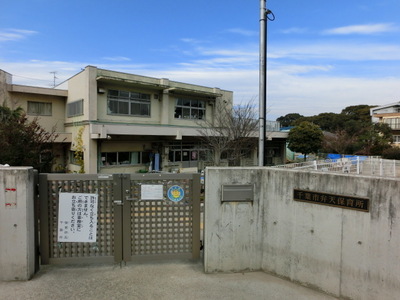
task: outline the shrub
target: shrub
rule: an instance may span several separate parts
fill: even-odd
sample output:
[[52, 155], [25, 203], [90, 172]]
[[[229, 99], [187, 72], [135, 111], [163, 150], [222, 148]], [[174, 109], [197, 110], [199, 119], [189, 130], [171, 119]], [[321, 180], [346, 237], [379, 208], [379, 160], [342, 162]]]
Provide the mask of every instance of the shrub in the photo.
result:
[[385, 149], [382, 153], [382, 158], [389, 159], [393, 159], [400, 160], [400, 147], [390, 147], [392, 148]]

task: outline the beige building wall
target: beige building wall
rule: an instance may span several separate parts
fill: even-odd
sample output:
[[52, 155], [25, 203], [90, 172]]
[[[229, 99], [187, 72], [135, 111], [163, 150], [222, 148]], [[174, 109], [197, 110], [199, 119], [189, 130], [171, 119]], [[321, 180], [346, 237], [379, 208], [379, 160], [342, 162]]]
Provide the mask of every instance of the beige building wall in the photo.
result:
[[[12, 85], [12, 75], [2, 70], [0, 70], [0, 101], [1, 105], [4, 103], [12, 109], [20, 107], [27, 113], [27, 117], [31, 122], [34, 118], [38, 118], [41, 126], [48, 131], [54, 131], [58, 133], [64, 133], [65, 131], [64, 125], [65, 117], [65, 101], [67, 93], [65, 90], [61, 90], [17, 85]], [[51, 103], [52, 105], [52, 112], [50, 116], [38, 115], [33, 115], [28, 113], [28, 101], [36, 102]]]
[[[37, 118], [41, 126], [49, 132], [52, 132], [53, 130], [58, 133], [62, 133], [65, 132], [64, 122], [65, 120], [65, 99], [63, 98], [52, 96], [36, 94], [15, 93], [11, 93], [11, 97], [13, 105], [15, 108], [19, 106], [27, 113], [28, 120], [32, 121]], [[28, 111], [28, 102], [33, 102], [52, 103], [52, 112], [51, 116], [49, 116], [30, 114]]]
[[[77, 101], [83, 100], [83, 114], [78, 116], [66, 117], [66, 131], [72, 134], [72, 141], [71, 149], [72, 151], [76, 150], [79, 129], [83, 127], [82, 141], [84, 149], [84, 169], [86, 173], [97, 173], [97, 142], [91, 139], [90, 132], [90, 121], [97, 120], [97, 93], [96, 72], [97, 68], [90, 66], [88, 66], [81, 72], [77, 74], [68, 81], [68, 97], [67, 104]], [[73, 172], [78, 172], [81, 167], [70, 162], [67, 168]]]
[[[48, 132], [54, 132], [57, 136], [54, 141], [53, 147], [54, 159], [52, 170], [56, 172], [64, 170], [66, 161], [64, 147], [71, 142], [71, 135], [66, 133], [64, 124], [65, 120], [65, 104], [67, 96], [67, 90], [19, 85], [12, 84], [12, 75], [0, 69], [0, 103], [5, 104], [12, 109], [15, 109], [21, 107], [27, 115], [28, 120], [31, 121], [37, 118], [39, 125]], [[39, 115], [31, 114], [28, 110], [28, 102], [51, 103], [51, 115]]]
[[[165, 136], [174, 139], [182, 139], [183, 135], [189, 133], [186, 129], [190, 129], [190, 137], [199, 135], [194, 128], [200, 127], [205, 123], [211, 123], [215, 113], [215, 101], [222, 101], [231, 105], [233, 98], [233, 92], [183, 83], [175, 82], [164, 78], [160, 79], [100, 69], [89, 65], [84, 70], [68, 80], [68, 103], [83, 99], [84, 115], [66, 119], [66, 131], [71, 133], [73, 142], [71, 150], [75, 149], [75, 142], [78, 128], [85, 127], [83, 136], [84, 150], [85, 172], [90, 173], [102, 172], [105, 168], [108, 172], [132, 171], [138, 169], [143, 169], [144, 165], [136, 166], [115, 166], [104, 168], [101, 164], [100, 153], [106, 149], [117, 152], [125, 148], [112, 138], [118, 136], [129, 140], [128, 145], [132, 149], [143, 147], [141, 142], [143, 134], [155, 142], [159, 141], [159, 136]], [[151, 103], [150, 116], [122, 116], [108, 114], [108, 93], [110, 89], [149, 94]], [[202, 120], [178, 119], [174, 118], [176, 100], [180, 97], [204, 100], [205, 104], [207, 122]], [[77, 166], [72, 164], [68, 167], [76, 172]], [[164, 161], [168, 158], [166, 153], [162, 153]], [[146, 145], [147, 151], [151, 151], [151, 145]], [[150, 127], [162, 125], [164, 127]], [[150, 126], [147, 130], [145, 126]], [[108, 148], [104, 148], [106, 144]]]
[[[162, 104], [158, 99], [154, 99], [154, 92], [148, 89], [144, 89], [140, 87], [129, 87], [121, 85], [102, 83], [104, 82], [98, 84], [105, 93], [98, 94], [97, 99], [98, 120], [102, 122], [124, 123], [128, 123], [153, 124], [160, 124], [161, 119], [160, 115]], [[132, 92], [137, 92], [151, 95], [151, 108], [150, 117], [144, 116], [127, 116], [115, 115], [108, 114], [108, 109], [107, 96], [109, 90], [118, 90]]]
[[[97, 85], [97, 91], [103, 91], [97, 94], [98, 100], [98, 121], [117, 122], [147, 124], [157, 124], [179, 126], [199, 127], [203, 120], [177, 119], [174, 116], [176, 101], [179, 98], [189, 98], [202, 100], [206, 102], [206, 117], [208, 122], [212, 122], [214, 111], [215, 102], [217, 101], [226, 103], [232, 106], [233, 94], [231, 91], [224, 91], [217, 88], [212, 88], [189, 84], [176, 82], [164, 78], [160, 79], [99, 69], [97, 69], [98, 82]], [[150, 117], [142, 117], [109, 115], [107, 113], [107, 94], [110, 89], [139, 92], [151, 95], [151, 113]]]

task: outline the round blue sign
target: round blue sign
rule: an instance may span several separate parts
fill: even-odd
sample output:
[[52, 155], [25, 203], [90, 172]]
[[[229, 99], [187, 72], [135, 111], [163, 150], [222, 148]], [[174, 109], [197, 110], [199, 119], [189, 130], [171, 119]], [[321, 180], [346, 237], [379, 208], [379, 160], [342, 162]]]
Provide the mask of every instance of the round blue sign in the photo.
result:
[[174, 185], [168, 189], [167, 195], [170, 201], [177, 202], [181, 201], [184, 197], [184, 191], [180, 186]]

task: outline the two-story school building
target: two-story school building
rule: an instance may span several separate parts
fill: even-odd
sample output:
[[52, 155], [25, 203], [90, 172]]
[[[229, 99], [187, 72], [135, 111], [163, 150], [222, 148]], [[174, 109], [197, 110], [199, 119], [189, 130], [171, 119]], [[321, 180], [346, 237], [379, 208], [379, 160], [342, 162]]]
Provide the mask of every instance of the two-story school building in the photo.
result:
[[[48, 130], [54, 130], [58, 135], [54, 148], [56, 159], [53, 171], [77, 172], [80, 167], [77, 161], [76, 150], [83, 152], [84, 173], [122, 173], [156, 171], [177, 172], [183, 169], [198, 170], [205, 166], [213, 153], [201, 142], [199, 130], [206, 124], [213, 124], [217, 114], [216, 105], [222, 103], [230, 108], [233, 104], [233, 92], [220, 89], [178, 82], [163, 78], [155, 78], [101, 69], [93, 66], [88, 66], [56, 88], [42, 88], [12, 84], [12, 75], [0, 70], [0, 101], [13, 108], [21, 106], [30, 117], [38, 117], [41, 125]], [[271, 165], [284, 163], [286, 133], [280, 132], [278, 127], [266, 133], [268, 138], [267, 160]], [[257, 148], [243, 161], [242, 165], [257, 165]]]

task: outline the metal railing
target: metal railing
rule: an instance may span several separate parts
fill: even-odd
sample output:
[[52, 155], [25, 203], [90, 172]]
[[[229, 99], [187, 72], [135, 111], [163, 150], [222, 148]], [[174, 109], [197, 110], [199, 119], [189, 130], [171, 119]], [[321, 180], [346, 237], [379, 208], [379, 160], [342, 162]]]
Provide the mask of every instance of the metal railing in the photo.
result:
[[351, 157], [347, 157], [335, 159], [330, 159], [309, 161], [298, 163], [291, 163], [291, 164], [272, 166], [275, 168], [296, 169], [301, 170], [309, 170], [325, 172], [348, 173], [371, 176], [392, 177], [400, 177], [400, 160], [390, 160], [373, 157], [359, 156], [353, 156]]
[[267, 119], [266, 124], [266, 131], [269, 132], [273, 132], [280, 131], [280, 122], [276, 121], [268, 121]]

